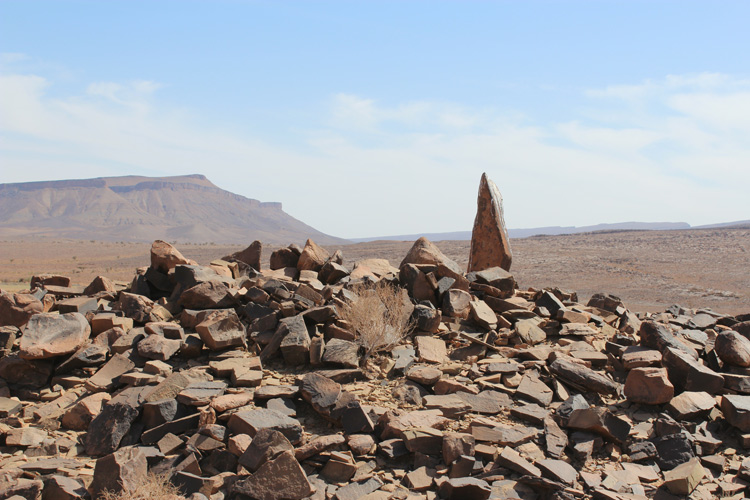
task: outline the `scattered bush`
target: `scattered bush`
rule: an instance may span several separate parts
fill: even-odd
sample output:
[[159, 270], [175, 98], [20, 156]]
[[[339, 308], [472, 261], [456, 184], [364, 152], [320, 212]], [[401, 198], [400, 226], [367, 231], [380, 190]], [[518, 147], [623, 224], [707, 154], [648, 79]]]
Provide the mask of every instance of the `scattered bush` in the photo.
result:
[[143, 482], [136, 487], [133, 491], [115, 493], [110, 491], [105, 492], [99, 496], [99, 500], [182, 500], [186, 498], [181, 495], [179, 489], [169, 481], [168, 475], [157, 475], [149, 473]]
[[351, 326], [360, 344], [365, 348], [364, 362], [375, 352], [389, 350], [409, 333], [413, 327], [411, 316], [413, 307], [409, 299], [407, 291], [398, 286], [380, 280], [376, 285], [358, 284], [350, 289], [358, 297], [342, 307], [339, 316]]

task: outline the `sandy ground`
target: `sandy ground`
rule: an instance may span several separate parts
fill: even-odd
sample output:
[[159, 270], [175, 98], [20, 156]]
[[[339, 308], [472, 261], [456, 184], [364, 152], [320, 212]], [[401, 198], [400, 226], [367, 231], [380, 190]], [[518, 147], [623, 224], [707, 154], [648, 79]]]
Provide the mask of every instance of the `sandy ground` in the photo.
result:
[[[577, 292], [583, 302], [595, 292], [611, 293], [622, 298], [629, 308], [636, 311], [661, 311], [673, 304], [696, 308], [708, 307], [720, 312], [734, 314], [750, 312], [750, 229], [710, 229], [712, 230], [638, 231], [535, 237], [512, 240], [513, 260], [512, 270], [521, 288], [555, 287]], [[98, 274], [117, 280], [130, 281], [137, 267], [149, 265], [150, 243], [127, 243], [59, 240], [51, 241], [0, 241], [0, 286], [4, 289], [24, 289], [33, 274], [54, 273], [70, 276], [75, 284], [87, 285]], [[411, 242], [382, 241], [328, 248], [343, 250], [347, 265], [361, 258], [386, 258], [396, 267], [409, 250]], [[184, 255], [203, 264], [243, 248], [239, 246], [201, 244], [177, 246]], [[436, 242], [443, 252], [463, 266], [467, 264], [470, 244], [467, 240]], [[265, 263], [274, 246], [264, 252]]]

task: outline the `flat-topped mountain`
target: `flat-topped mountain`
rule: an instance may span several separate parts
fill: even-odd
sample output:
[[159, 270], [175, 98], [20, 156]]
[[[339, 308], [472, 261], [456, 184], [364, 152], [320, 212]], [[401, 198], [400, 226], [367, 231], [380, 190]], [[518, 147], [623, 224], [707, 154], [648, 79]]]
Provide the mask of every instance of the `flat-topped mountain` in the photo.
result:
[[245, 243], [255, 240], [271, 243], [303, 242], [309, 237], [322, 244], [339, 244], [347, 241], [320, 232], [284, 212], [281, 203], [263, 202], [238, 195], [219, 188], [201, 174], [169, 177], [152, 177], [132, 176], [4, 184], [0, 184], [0, 239], [59, 238], [123, 241], [150, 241], [157, 239], [186, 242]]

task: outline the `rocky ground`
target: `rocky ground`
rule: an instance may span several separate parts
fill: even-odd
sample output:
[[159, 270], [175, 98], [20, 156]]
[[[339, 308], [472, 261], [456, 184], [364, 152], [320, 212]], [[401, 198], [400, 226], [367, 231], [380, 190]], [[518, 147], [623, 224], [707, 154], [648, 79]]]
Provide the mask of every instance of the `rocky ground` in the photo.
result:
[[[67, 276], [37, 275], [25, 291], [0, 293], [0, 477], [0, 498], [96, 499], [106, 491], [133, 491], [153, 474], [166, 474], [186, 498], [331, 499], [536, 499], [745, 498], [750, 473], [750, 314], [721, 314], [709, 309], [674, 307], [659, 312], [637, 313], [613, 295], [595, 293], [584, 302], [570, 289], [519, 287], [513, 275], [498, 267], [470, 273], [424, 239], [405, 250], [403, 262], [356, 258], [349, 261], [314, 244], [275, 250], [266, 267], [259, 243], [207, 265], [197, 265], [166, 242], [153, 243], [150, 264], [125, 283], [98, 276], [84, 289], [72, 286]], [[352, 309], [372, 320], [355, 326]], [[358, 309], [378, 292], [376, 306]]]

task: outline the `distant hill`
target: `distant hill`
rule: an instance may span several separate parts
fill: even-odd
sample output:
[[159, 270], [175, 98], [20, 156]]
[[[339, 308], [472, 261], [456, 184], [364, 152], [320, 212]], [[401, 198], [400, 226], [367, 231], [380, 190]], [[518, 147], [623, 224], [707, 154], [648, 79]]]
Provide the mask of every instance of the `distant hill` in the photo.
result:
[[0, 238], [8, 240], [39, 238], [127, 241], [151, 241], [157, 239], [171, 241], [201, 243], [206, 242], [248, 244], [256, 239], [271, 244], [303, 243], [308, 237], [320, 244], [347, 244], [347, 240], [327, 235], [283, 212], [281, 203], [267, 203], [237, 195], [219, 188], [201, 174], [170, 177], [145, 177], [133, 176], [4, 184], [0, 184]]
[[[538, 235], [557, 235], [583, 233], [601, 231], [640, 230], [660, 230], [691, 229], [690, 225], [683, 222], [672, 223], [666, 222], [647, 223], [643, 222], [626, 222], [622, 223], [602, 224], [578, 227], [572, 226], [554, 226], [534, 228], [508, 229], [510, 238], [523, 238]], [[456, 231], [458, 232], [433, 233], [387, 236], [356, 239], [350, 240], [357, 243], [381, 240], [406, 241], [413, 241], [423, 236], [432, 241], [459, 240], [471, 240], [471, 231]]]

